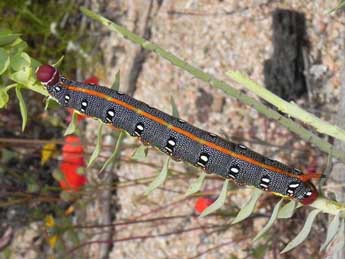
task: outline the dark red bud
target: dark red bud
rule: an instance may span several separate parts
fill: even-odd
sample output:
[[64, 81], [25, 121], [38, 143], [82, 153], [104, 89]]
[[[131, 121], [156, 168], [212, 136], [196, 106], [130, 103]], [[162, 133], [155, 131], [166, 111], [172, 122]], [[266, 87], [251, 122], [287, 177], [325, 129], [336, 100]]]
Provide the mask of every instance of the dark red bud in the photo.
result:
[[58, 70], [54, 67], [50, 65], [46, 64], [44, 64], [39, 67], [36, 72], [36, 78], [41, 82], [45, 85], [52, 86], [56, 84], [58, 82], [59, 78], [59, 74]]

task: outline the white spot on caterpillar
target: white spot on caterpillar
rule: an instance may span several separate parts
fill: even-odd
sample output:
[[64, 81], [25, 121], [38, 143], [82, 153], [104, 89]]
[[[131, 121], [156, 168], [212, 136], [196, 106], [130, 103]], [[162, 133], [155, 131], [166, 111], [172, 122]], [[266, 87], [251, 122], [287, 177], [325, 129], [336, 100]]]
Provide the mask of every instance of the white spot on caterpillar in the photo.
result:
[[265, 183], [270, 183], [270, 179], [266, 177], [264, 177], [260, 180]]
[[57, 84], [54, 88], [54, 89], [56, 92], [60, 92], [61, 91], [61, 87], [58, 85]]
[[199, 158], [198, 163], [197, 161], [197, 165], [202, 166], [200, 167], [205, 168], [206, 165], [209, 159], [209, 155], [205, 153], [202, 153]]
[[208, 156], [204, 155], [201, 155], [200, 157], [200, 161], [201, 160], [205, 162], [208, 162]]
[[70, 100], [70, 96], [69, 95], [65, 95], [64, 98], [64, 102], [66, 105], [69, 101]]
[[138, 124], [136, 128], [141, 131], [145, 130], [144, 129], [143, 125], [139, 124]]
[[112, 110], [108, 110], [107, 113], [110, 117], [114, 117], [115, 116], [115, 112]]
[[174, 140], [173, 139], [169, 139], [168, 142], [169, 145], [174, 147], [176, 144]]
[[245, 145], [241, 144], [237, 145], [240, 146], [238, 147], [244, 150], [248, 149], [247, 148]]
[[299, 183], [290, 183], [289, 186], [291, 189], [294, 189], [298, 187], [299, 185]]
[[260, 183], [260, 187], [264, 189], [265, 190], [269, 189], [268, 188], [268, 185], [264, 184], [265, 183]]
[[294, 193], [294, 191], [290, 189], [288, 189], [287, 192], [289, 195], [293, 195]]
[[140, 136], [141, 136], [141, 135], [144, 130], [144, 125], [142, 123], [138, 123], [135, 127], [135, 132], [134, 130], [135, 135]]
[[237, 174], [238, 174], [240, 170], [239, 169], [238, 167], [231, 167], [230, 170], [232, 173]]

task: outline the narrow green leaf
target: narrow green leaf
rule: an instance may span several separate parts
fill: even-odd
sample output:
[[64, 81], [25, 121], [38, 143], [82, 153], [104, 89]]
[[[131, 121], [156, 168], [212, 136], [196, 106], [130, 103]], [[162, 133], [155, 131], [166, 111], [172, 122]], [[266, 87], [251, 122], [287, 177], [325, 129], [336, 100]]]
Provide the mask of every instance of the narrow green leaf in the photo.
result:
[[199, 191], [202, 187], [207, 174], [204, 172], [202, 172], [199, 176], [197, 180], [191, 184], [187, 191], [186, 190], [185, 196], [189, 196]]
[[252, 193], [251, 197], [248, 201], [241, 209], [234, 220], [233, 220], [232, 224], [235, 224], [242, 221], [251, 215], [255, 208], [255, 206], [259, 197], [260, 197], [263, 191], [255, 188], [253, 192]]
[[6, 50], [2, 48], [0, 48], [0, 75], [4, 73], [6, 71], [10, 64], [10, 58]]
[[8, 95], [6, 90], [2, 88], [0, 88], [0, 109], [4, 107], [8, 102], [9, 100], [9, 95]]
[[45, 105], [44, 110], [46, 111], [48, 109], [53, 109], [58, 107], [61, 108], [60, 104], [52, 97], [51, 96], [47, 96], [49, 97], [45, 99]]
[[297, 202], [293, 200], [291, 200], [280, 209], [278, 213], [278, 218], [281, 219], [285, 219], [290, 218], [292, 217], [294, 213], [296, 208]]
[[28, 88], [26, 89], [29, 89], [38, 93], [44, 96], [48, 96], [48, 92], [46, 88], [40, 83], [32, 83], [34, 84], [24, 85]]
[[16, 40], [18, 37], [19, 39], [20, 34], [8, 32], [2, 31], [0, 33], [0, 46], [4, 46], [10, 44]]
[[172, 108], [172, 115], [177, 118], [179, 118], [179, 114], [176, 103], [174, 100], [174, 99], [171, 95], [170, 100], [170, 101]]
[[165, 179], [166, 180], [168, 173], [168, 167], [170, 159], [170, 157], [167, 157], [165, 160], [163, 167], [161, 171], [155, 179], [153, 180], [145, 191], [144, 194], [147, 195], [164, 183]]
[[298, 235], [291, 241], [288, 244], [281, 252], [281, 254], [289, 251], [294, 248], [300, 244], [306, 239], [309, 234], [312, 227], [313, 222], [316, 217], [320, 211], [319, 209], [314, 209], [314, 210], [310, 212], [302, 229]]
[[114, 83], [112, 84], [111, 89], [115, 90], [119, 90], [120, 88], [120, 72], [119, 70], [116, 74]]
[[147, 157], [148, 151], [148, 147], [143, 145], [140, 145], [135, 151], [132, 156], [132, 159], [139, 161], [145, 159]]
[[94, 162], [99, 155], [101, 150], [102, 144], [102, 137], [103, 137], [102, 133], [103, 127], [103, 123], [99, 123], [98, 131], [97, 136], [97, 141], [96, 146], [88, 162], [88, 163], [87, 167], [89, 168]]
[[27, 123], [27, 109], [26, 104], [22, 95], [21, 90], [20, 92], [20, 87], [16, 87], [15, 92], [16, 90], [16, 95], [19, 102], [20, 109], [22, 120], [22, 130], [23, 132], [25, 128]]
[[64, 136], [70, 135], [76, 132], [77, 128], [77, 114], [74, 110], [72, 117], [72, 118], [64, 134]]
[[281, 199], [275, 206], [273, 210], [272, 214], [268, 222], [262, 230], [255, 236], [254, 241], [257, 240], [263, 236], [271, 227], [277, 218], [278, 214], [279, 211], [282, 203], [283, 203], [284, 199]]
[[101, 172], [109, 166], [115, 163], [117, 159], [119, 154], [120, 154], [120, 149], [123, 139], [125, 135], [124, 131], [121, 131], [119, 135], [116, 143], [115, 148], [112, 154], [107, 160], [104, 164], [100, 171]]
[[64, 58], [64, 55], [62, 55], [57, 61], [56, 63], [51, 66], [57, 67], [61, 64]]
[[338, 213], [337, 215], [335, 215], [333, 219], [328, 226], [327, 231], [326, 239], [324, 243], [322, 245], [320, 249], [320, 251], [324, 250], [333, 239], [336, 235], [337, 231], [338, 232], [340, 224], [340, 218]]
[[345, 247], [345, 220], [343, 219], [339, 228], [339, 231], [337, 236], [336, 239], [334, 246], [332, 248], [332, 254], [334, 255], [341, 251], [343, 249], [344, 251]]
[[223, 206], [225, 202], [227, 194], [229, 179], [226, 179], [224, 182], [221, 192], [216, 201], [214, 202], [201, 213], [200, 217], [204, 217], [214, 212]]

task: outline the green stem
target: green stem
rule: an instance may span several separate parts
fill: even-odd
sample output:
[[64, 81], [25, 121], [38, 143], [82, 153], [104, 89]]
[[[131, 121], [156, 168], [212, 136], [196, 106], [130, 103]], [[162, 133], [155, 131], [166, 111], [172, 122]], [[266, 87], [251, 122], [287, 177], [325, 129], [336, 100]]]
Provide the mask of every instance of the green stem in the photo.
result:
[[329, 135], [340, 140], [345, 141], [345, 130], [342, 129], [325, 121], [324, 121], [312, 114], [304, 110], [295, 103], [291, 102], [288, 102], [277, 96], [262, 86], [253, 81], [245, 75], [238, 71], [230, 71], [226, 73], [231, 79], [242, 85], [266, 101], [273, 105], [279, 110], [284, 113], [305, 123], [315, 128], [320, 133]]

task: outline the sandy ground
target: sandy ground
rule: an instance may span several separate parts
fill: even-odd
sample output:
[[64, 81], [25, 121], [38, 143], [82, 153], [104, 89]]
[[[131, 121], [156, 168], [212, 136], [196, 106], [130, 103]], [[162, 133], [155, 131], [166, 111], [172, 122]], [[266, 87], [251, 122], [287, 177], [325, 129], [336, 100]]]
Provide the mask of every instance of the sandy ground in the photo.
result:
[[[249, 1], [176, 0], [178, 1], [164, 1], [162, 8], [151, 18], [151, 40], [192, 64], [221, 79], [228, 80], [224, 74], [230, 70], [239, 70], [248, 74], [251, 79], [263, 84], [263, 61], [272, 55], [271, 32], [271, 14], [275, 8], [288, 8], [305, 13], [307, 21], [307, 31], [312, 48], [310, 53], [311, 67], [321, 75], [322, 88], [317, 90], [320, 96], [320, 113], [323, 118], [330, 119], [336, 105], [329, 105], [335, 102], [340, 82], [340, 51], [343, 40], [342, 36], [344, 21], [339, 15], [327, 15], [326, 11], [335, 6], [335, 1]], [[251, 241], [257, 231], [261, 229], [266, 220], [245, 222], [234, 230], [230, 228], [224, 231], [198, 230], [163, 236], [163, 234], [197, 228], [211, 224], [227, 224], [229, 217], [214, 217], [202, 218], [194, 217], [194, 198], [184, 199], [184, 193], [198, 174], [189, 178], [170, 176], [162, 189], [156, 190], [147, 197], [143, 195], [148, 183], [118, 188], [116, 198], [119, 208], [116, 214], [116, 222], [129, 219], [143, 219], [183, 215], [187, 217], [115, 227], [114, 239], [120, 240], [130, 236], [133, 240], [114, 243], [109, 258], [202, 258], [243, 258], [248, 255], [247, 250], [258, 244]], [[147, 53], [138, 81], [135, 97], [166, 112], [171, 113], [170, 97], [174, 98], [181, 118], [197, 126], [224, 137], [250, 140], [259, 139], [267, 142], [271, 145], [258, 145], [252, 142], [243, 142], [252, 149], [293, 166], [304, 167], [318, 155], [318, 167], [322, 168], [327, 156], [312, 149], [301, 141], [289, 144], [294, 139], [287, 130], [264, 118], [254, 110], [240, 103], [170, 64], [153, 53]], [[157, 170], [162, 166], [165, 156], [152, 149], [145, 161], [155, 163], [156, 169], [142, 164], [122, 163], [116, 172], [122, 184], [127, 181], [156, 175]], [[101, 46], [105, 55], [108, 77], [105, 82], [112, 82], [114, 73], [126, 59], [121, 54], [114, 66], [114, 46], [122, 46], [129, 43], [112, 33], [102, 40]], [[234, 205], [240, 206], [248, 199], [252, 189], [244, 188], [229, 193], [225, 208], [230, 211]], [[204, 190], [216, 197], [222, 186], [222, 181], [215, 179], [208, 179]], [[171, 168], [179, 172], [196, 172], [194, 168], [182, 163], [172, 162]], [[306, 258], [305, 252], [312, 243], [308, 241], [299, 249], [300, 253], [294, 258]], [[271, 147], [275, 145], [284, 145], [288, 147], [279, 152]], [[134, 150], [128, 150], [122, 153], [122, 158], [129, 158]], [[152, 234], [154, 237], [135, 240], [134, 237]], [[139, 143], [132, 139], [126, 139], [125, 144]], [[108, 8], [117, 8], [115, 0]], [[273, 254], [268, 252], [265, 258], [273, 258]], [[303, 106], [307, 102], [303, 99], [299, 101]], [[28, 253], [26, 258], [36, 258]], [[122, 3], [122, 8], [126, 11], [126, 4]]]

